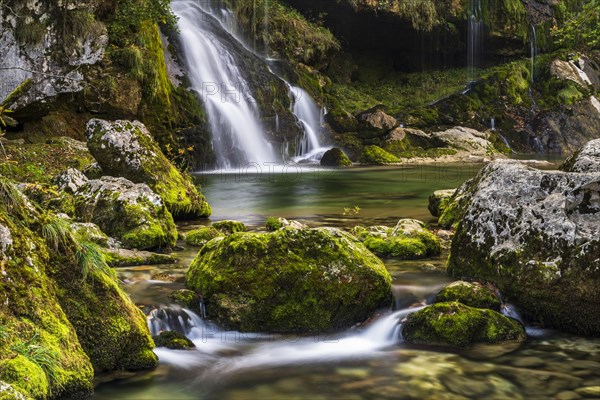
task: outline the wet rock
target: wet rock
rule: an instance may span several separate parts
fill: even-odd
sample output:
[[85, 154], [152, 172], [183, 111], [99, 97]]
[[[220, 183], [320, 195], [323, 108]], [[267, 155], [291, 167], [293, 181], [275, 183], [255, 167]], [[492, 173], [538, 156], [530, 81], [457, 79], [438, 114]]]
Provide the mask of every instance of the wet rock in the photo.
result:
[[583, 396], [592, 398], [596, 398], [600, 397], [600, 385], [598, 386], [589, 386], [576, 389], [575, 392], [580, 395]]
[[225, 221], [220, 221], [212, 224], [212, 227], [222, 232], [227, 235], [230, 235], [239, 232], [245, 232], [247, 229], [246, 225], [242, 222], [229, 220], [223, 220]]
[[545, 361], [543, 359], [536, 357], [520, 357], [512, 361], [512, 365], [519, 368], [534, 368], [541, 367], [545, 365]]
[[321, 166], [332, 167], [343, 167], [352, 166], [352, 162], [341, 149], [337, 148], [333, 148], [325, 152], [320, 162]]
[[474, 379], [472, 377], [456, 374], [449, 374], [441, 377], [442, 382], [448, 389], [454, 393], [465, 396], [468, 398], [479, 398], [490, 389], [489, 384], [485, 381]]
[[174, 264], [179, 260], [173, 255], [143, 251], [123, 249], [103, 249], [103, 253], [105, 254], [106, 262], [113, 267], [125, 267], [134, 266], [151, 265]]
[[273, 231], [278, 230], [283, 228], [302, 229], [307, 229], [307, 226], [297, 221], [293, 220], [288, 220], [284, 218], [278, 217], [280, 218], [274, 217], [270, 217], [266, 220], [265, 224], [268, 231]]
[[555, 398], [557, 400], [576, 400], [581, 399], [581, 396], [577, 393], [573, 391], [564, 391], [559, 393], [558, 393]]
[[447, 190], [439, 190], [435, 192], [429, 196], [429, 201], [428, 208], [431, 214], [436, 217], [440, 217], [443, 212], [447, 206], [447, 204], [452, 196], [456, 193], [456, 189], [449, 189]]
[[190, 350], [196, 348], [195, 344], [184, 335], [180, 333], [172, 331], [164, 331], [158, 335], [153, 337], [154, 342], [157, 347], [165, 347], [169, 349], [178, 350]]
[[492, 310], [475, 308], [470, 307], [457, 302], [437, 303], [410, 315], [402, 327], [402, 336], [408, 343], [465, 347], [477, 343], [498, 343], [508, 341], [525, 341], [525, 332], [523, 326], [518, 322], [508, 318]]
[[55, 181], [59, 188], [74, 196], [75, 202], [75, 213], [79, 220], [86, 222], [94, 222], [107, 234], [118, 239], [125, 247], [141, 250], [172, 246], [176, 243], [177, 234], [175, 225], [171, 216], [160, 198], [146, 184], [135, 184], [123, 178], [103, 177], [97, 180], [90, 180], [77, 170], [70, 169], [56, 177]]
[[388, 307], [391, 303], [391, 279], [382, 262], [351, 235], [333, 228], [306, 229], [302, 230], [286, 228], [270, 233], [236, 233], [225, 238], [210, 241], [200, 251], [187, 273], [186, 283], [189, 288], [204, 295], [209, 316], [228, 328], [246, 331], [295, 332], [320, 332], [344, 329], [364, 320], [380, 307]]
[[484, 308], [500, 312], [501, 302], [495, 291], [477, 282], [472, 282], [458, 281], [447, 286], [436, 295], [434, 302], [436, 303], [457, 301], [462, 304], [477, 308]]
[[111, 122], [98, 119], [93, 119], [88, 122], [85, 133], [88, 141], [88, 148], [102, 169], [105, 174], [123, 177], [135, 183], [145, 183], [162, 198], [163, 202], [174, 217], [180, 219], [206, 217], [210, 215], [211, 209], [203, 195], [199, 193], [191, 178], [180, 173], [167, 159], [144, 125], [138, 121], [126, 121], [122, 120]]
[[169, 298], [175, 303], [183, 307], [193, 311], [199, 314], [200, 308], [200, 303], [202, 299], [200, 295], [193, 291], [188, 289], [180, 289], [173, 292], [169, 294]]
[[508, 300], [516, 305], [526, 316], [542, 321], [544, 325], [582, 334], [600, 334], [600, 310], [595, 305], [600, 303], [600, 191], [600, 173], [567, 173], [555, 171], [542, 171], [527, 167], [515, 161], [496, 161], [485, 167], [464, 190], [466, 210], [452, 243], [452, 250], [447, 269], [452, 276], [467, 277], [493, 282]]

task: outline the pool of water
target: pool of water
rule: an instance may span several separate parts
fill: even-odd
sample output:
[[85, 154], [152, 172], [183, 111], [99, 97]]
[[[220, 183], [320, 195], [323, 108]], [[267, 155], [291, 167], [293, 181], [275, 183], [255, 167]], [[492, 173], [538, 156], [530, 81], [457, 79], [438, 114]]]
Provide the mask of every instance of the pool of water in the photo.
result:
[[[200, 320], [189, 333], [198, 349], [190, 351], [156, 350], [161, 362], [157, 370], [98, 385], [94, 398], [103, 400], [182, 399], [505, 399], [561, 399], [600, 398], [593, 387], [600, 386], [600, 339], [579, 337], [531, 328], [527, 342], [519, 346], [481, 346], [462, 351], [439, 348], [407, 346], [398, 337], [397, 323], [409, 313], [428, 303], [439, 289], [451, 281], [443, 269], [447, 253], [438, 258], [416, 261], [383, 260], [393, 278], [394, 310], [380, 310], [368, 323], [345, 332], [307, 337], [225, 332]], [[360, 224], [395, 224], [399, 218], [409, 217], [433, 221], [427, 210], [427, 197], [434, 190], [456, 187], [476, 173], [480, 166], [364, 168], [337, 171], [313, 170], [303, 174], [292, 172], [273, 174], [205, 174], [197, 177], [214, 209], [212, 220], [235, 219], [246, 222], [252, 230], [262, 230], [266, 215], [298, 219], [312, 226], [326, 225], [347, 228]], [[179, 252], [180, 262], [174, 265], [148, 266], [120, 269], [119, 273], [133, 299], [148, 312], [161, 304], [169, 304], [168, 295], [174, 289], [182, 288], [185, 272], [198, 249], [185, 248]], [[184, 230], [205, 222], [198, 221], [184, 226]], [[358, 206], [358, 213], [345, 210]]]

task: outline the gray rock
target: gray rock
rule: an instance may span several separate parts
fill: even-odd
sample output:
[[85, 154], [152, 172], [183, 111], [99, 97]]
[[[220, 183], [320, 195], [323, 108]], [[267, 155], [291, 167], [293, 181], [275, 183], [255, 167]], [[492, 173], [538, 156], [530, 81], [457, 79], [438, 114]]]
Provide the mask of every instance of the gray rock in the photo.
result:
[[88, 180], [79, 170], [69, 169], [55, 178], [55, 183], [63, 190], [73, 195], [75, 199], [75, 211], [77, 218], [83, 222], [93, 222], [99, 226], [101, 230], [121, 241], [125, 247], [138, 249], [142, 250], [175, 245], [177, 234], [173, 219], [159, 196], [155, 193], [145, 184], [136, 184], [124, 178], [105, 177], [95, 180]]
[[600, 172], [600, 138], [589, 142], [580, 150], [572, 156], [561, 166], [561, 170], [568, 172]]
[[493, 144], [488, 140], [490, 135], [473, 129], [458, 126], [441, 132], [436, 132], [431, 134], [437, 139], [444, 143], [446, 147], [469, 152], [473, 154], [477, 154], [484, 155], [493, 152]]
[[525, 166], [517, 161], [494, 161], [485, 167], [464, 190], [464, 202], [466, 209], [453, 241], [448, 270], [453, 276], [477, 278], [495, 283], [508, 301], [515, 303], [525, 314], [551, 327], [582, 334], [600, 334], [600, 311], [597, 306], [600, 302], [600, 173], [571, 173], [538, 170]]
[[395, 128], [398, 124], [397, 120], [393, 117], [385, 113], [380, 107], [375, 107], [362, 113], [357, 117], [363, 129], [370, 131], [374, 131], [380, 133], [385, 133], [390, 131]]

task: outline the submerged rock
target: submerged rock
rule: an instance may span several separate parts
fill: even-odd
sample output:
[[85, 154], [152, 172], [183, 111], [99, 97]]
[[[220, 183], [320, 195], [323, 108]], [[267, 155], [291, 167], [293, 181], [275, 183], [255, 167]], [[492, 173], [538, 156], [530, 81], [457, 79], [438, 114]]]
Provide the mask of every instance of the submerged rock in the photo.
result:
[[488, 287], [476, 282], [457, 281], [443, 288], [436, 296], [434, 302], [436, 303], [458, 301], [458, 302], [471, 307], [489, 309], [500, 312], [501, 306], [501, 301], [496, 292]]
[[404, 259], [417, 259], [439, 255], [441, 252], [441, 244], [439, 238], [435, 236], [432, 232], [425, 228], [423, 222], [412, 219], [401, 219], [394, 228], [383, 226], [376, 226], [366, 227], [358, 226], [353, 228], [352, 232], [358, 239], [362, 241], [369, 250], [380, 256]]
[[332, 167], [343, 167], [352, 166], [352, 162], [342, 150], [338, 148], [333, 148], [324, 153], [321, 159], [320, 164], [321, 166]]
[[249, 331], [291, 332], [295, 333], [329, 331], [347, 328], [366, 319], [378, 308], [389, 306], [391, 301], [391, 278], [382, 262], [351, 235], [333, 228], [308, 229], [299, 230], [286, 228], [272, 233], [237, 233], [222, 239], [212, 240], [202, 248], [187, 273], [186, 282], [188, 287], [204, 295], [209, 316], [227, 328]]
[[246, 232], [247, 228], [244, 223], [237, 221], [227, 220], [212, 223], [212, 227], [224, 233], [225, 234], [230, 235], [239, 232]]
[[95, 158], [105, 174], [123, 177], [135, 183], [145, 183], [155, 192], [159, 195], [173, 216], [178, 219], [189, 218], [206, 217], [211, 214], [211, 209], [204, 196], [199, 193], [191, 178], [185, 176], [174, 167], [165, 156], [144, 125], [138, 121], [126, 121], [122, 120], [111, 122], [98, 119], [93, 119], [88, 122], [86, 129], [89, 150]]
[[494, 283], [511, 303], [515, 304], [526, 316], [540, 322], [545, 326], [586, 335], [600, 334], [600, 268], [600, 173], [574, 173], [536, 170], [515, 161], [497, 161], [485, 167], [463, 190], [466, 208], [453, 241], [447, 270], [454, 276], [476, 278]]
[[497, 312], [487, 309], [473, 308], [457, 302], [445, 302], [435, 304], [427, 307], [410, 315], [402, 326], [403, 339], [408, 343], [434, 345], [440, 345], [464, 347], [479, 343], [493, 344], [508, 341], [523, 341], [526, 337], [524, 328], [518, 321], [508, 318]]
[[270, 217], [265, 221], [265, 225], [268, 231], [275, 231], [284, 228], [305, 229], [309, 227], [297, 221], [293, 220], [288, 220], [284, 218], [279, 217]]
[[75, 213], [80, 220], [94, 222], [107, 234], [116, 238], [126, 247], [142, 250], [173, 246], [176, 242], [177, 234], [176, 228], [172, 218], [159, 196], [154, 193], [146, 184], [135, 184], [124, 178], [103, 177], [97, 180], [89, 180], [79, 170], [70, 169], [56, 177], [55, 181], [59, 188], [73, 195], [75, 199]]
[[446, 208], [451, 197], [456, 193], [456, 189], [449, 189], [447, 190], [439, 190], [435, 192], [429, 196], [429, 200], [428, 209], [432, 215], [436, 217], [440, 217]]

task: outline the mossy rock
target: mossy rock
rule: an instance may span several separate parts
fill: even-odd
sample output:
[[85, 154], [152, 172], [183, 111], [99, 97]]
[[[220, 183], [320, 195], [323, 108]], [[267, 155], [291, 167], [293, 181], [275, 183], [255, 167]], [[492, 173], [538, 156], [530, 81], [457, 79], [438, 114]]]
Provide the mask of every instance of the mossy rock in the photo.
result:
[[242, 331], [262, 331], [295, 333], [332, 331], [347, 328], [366, 319], [376, 310], [383, 307], [389, 307], [391, 299], [391, 278], [382, 262], [351, 235], [333, 228], [306, 229], [284, 228], [272, 233], [237, 233], [222, 239], [213, 240], [202, 248], [187, 273], [186, 282], [188, 287], [204, 295], [209, 316], [225, 327]]
[[224, 236], [223, 232], [217, 229], [213, 226], [214, 227], [204, 227], [197, 229], [191, 231], [186, 234], [185, 240], [186, 244], [193, 246], [203, 246], [209, 241], [215, 238]]
[[288, 220], [284, 218], [279, 217], [268, 217], [265, 222], [265, 226], [268, 231], [275, 231], [283, 228], [300, 229], [305, 229], [309, 227], [297, 221], [293, 220]]
[[223, 220], [225, 221], [220, 221], [212, 224], [212, 227], [228, 235], [230, 235], [239, 232], [246, 232], [247, 228], [245, 224], [241, 222], [229, 220]]
[[384, 257], [390, 257], [408, 260], [417, 259], [439, 255], [441, 252], [441, 244], [439, 238], [431, 232], [425, 228], [423, 222], [411, 219], [402, 219], [397, 223], [396, 227], [392, 228], [385, 226], [375, 226], [367, 227], [357, 226], [351, 231], [358, 239], [362, 241], [369, 250], [378, 255]]
[[480, 283], [474, 282], [459, 281], [451, 284], [442, 289], [436, 296], [434, 302], [436, 303], [457, 301], [463, 304], [471, 307], [488, 309], [500, 312], [501, 306], [501, 300], [494, 290]]
[[0, 380], [0, 400], [29, 400], [30, 398], [23, 393], [23, 391], [18, 389], [12, 385], [11, 385], [6, 382]]
[[152, 337], [157, 347], [165, 347], [169, 349], [178, 350], [190, 350], [196, 348], [195, 344], [184, 335], [180, 333], [172, 331], [163, 331], [159, 335]]
[[401, 162], [399, 158], [387, 152], [381, 148], [377, 146], [372, 145], [364, 148], [363, 152], [359, 161], [363, 164], [372, 165], [383, 165], [396, 163]]
[[449, 189], [447, 190], [440, 190], [436, 191], [429, 196], [429, 200], [428, 209], [433, 216], [439, 218], [443, 213], [447, 207], [451, 197], [453, 196], [457, 189]]
[[56, 177], [55, 181], [61, 189], [71, 194], [75, 200], [75, 212], [77, 219], [83, 222], [95, 222], [103, 232], [117, 239], [127, 248], [143, 250], [175, 246], [177, 238], [177, 230], [172, 217], [160, 197], [144, 184], [135, 184], [124, 178], [104, 177], [98, 180], [88, 180], [79, 170], [69, 169]]
[[211, 214], [211, 209], [204, 196], [199, 193], [191, 178], [178, 171], [165, 156], [144, 125], [137, 121], [120, 121], [110, 122], [94, 118], [87, 123], [86, 134], [90, 151], [104, 172], [110, 175], [124, 177], [135, 183], [145, 183], [162, 198], [167, 208], [176, 219], [185, 219], [207, 217]]
[[103, 256], [107, 264], [112, 267], [123, 267], [140, 266], [172, 264], [176, 263], [178, 259], [176, 256], [169, 254], [123, 249], [102, 249]]
[[200, 295], [193, 291], [188, 289], [180, 289], [176, 290], [169, 294], [169, 298], [175, 303], [179, 305], [184, 308], [191, 310], [197, 313], [201, 310], [199, 306], [202, 299]]
[[333, 148], [325, 152], [320, 162], [321, 166], [332, 167], [345, 167], [352, 166], [352, 162], [341, 149], [337, 148]]
[[15, 386], [34, 398], [46, 398], [49, 393], [49, 385], [47, 377], [43, 369], [22, 355], [18, 355], [14, 358], [0, 361], [0, 374], [3, 380]]
[[467, 347], [477, 343], [495, 344], [510, 341], [524, 341], [526, 337], [524, 328], [518, 321], [508, 318], [493, 310], [469, 307], [458, 302], [443, 302], [429, 306], [410, 315], [402, 327], [402, 334], [405, 341], [409, 343], [458, 347]]

